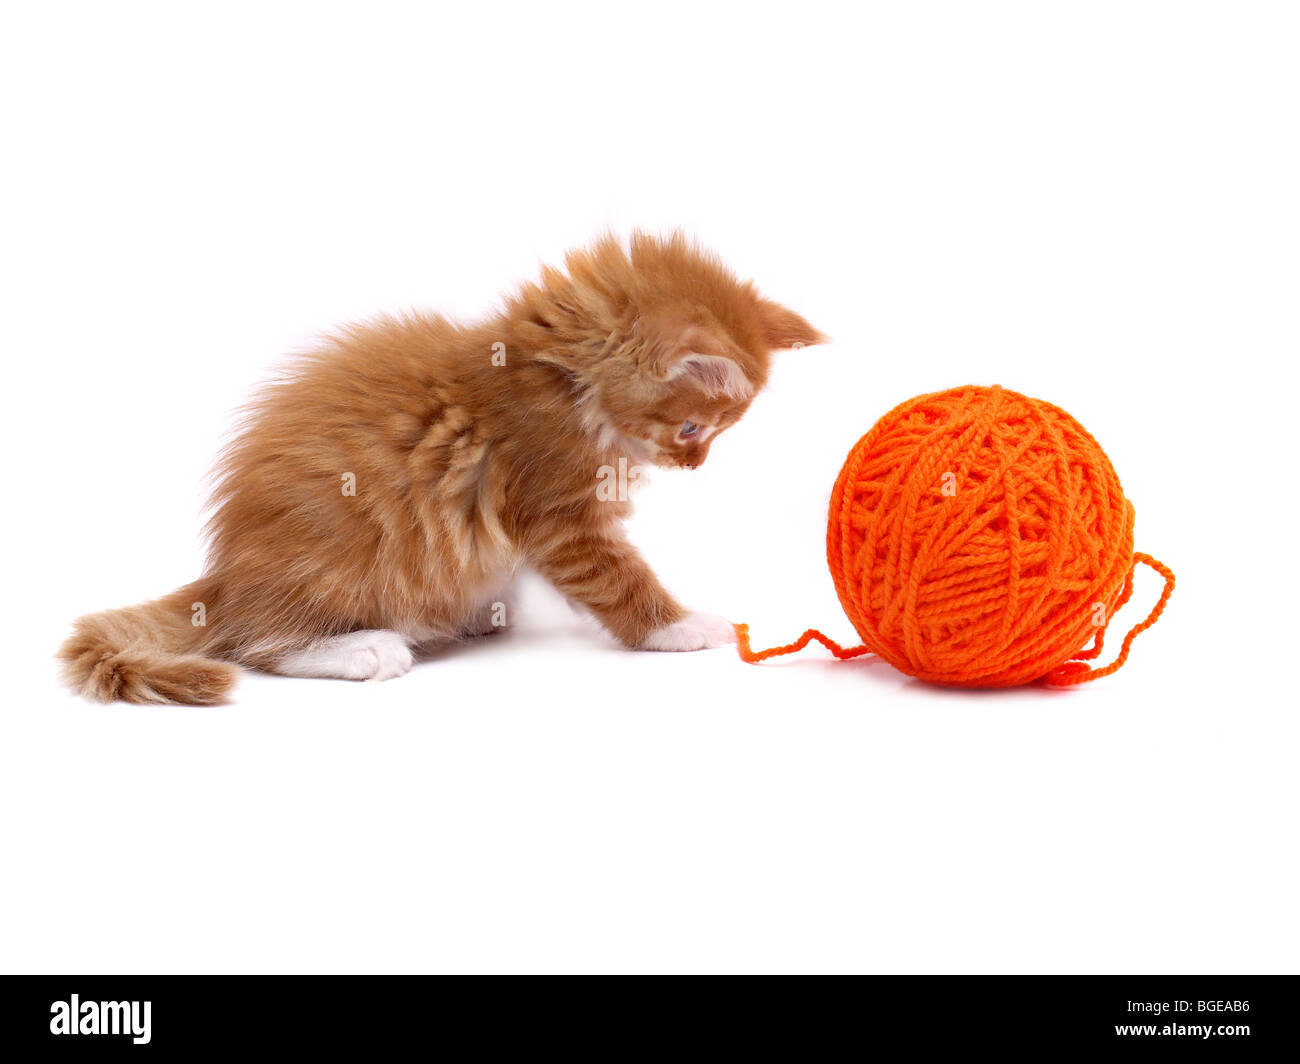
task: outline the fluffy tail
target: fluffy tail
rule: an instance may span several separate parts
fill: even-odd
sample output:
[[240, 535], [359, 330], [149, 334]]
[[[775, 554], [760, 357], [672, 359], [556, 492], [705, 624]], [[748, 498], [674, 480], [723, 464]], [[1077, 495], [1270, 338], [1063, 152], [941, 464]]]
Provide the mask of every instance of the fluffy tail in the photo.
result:
[[212, 606], [210, 591], [200, 580], [161, 599], [141, 605], [89, 615], [77, 621], [72, 635], [64, 642], [57, 655], [64, 664], [64, 678], [72, 688], [88, 699], [104, 702], [119, 700], [136, 703], [211, 704], [223, 702], [240, 674], [237, 666], [197, 654], [204, 642], [204, 627], [194, 625], [196, 603], [205, 602], [204, 610]]

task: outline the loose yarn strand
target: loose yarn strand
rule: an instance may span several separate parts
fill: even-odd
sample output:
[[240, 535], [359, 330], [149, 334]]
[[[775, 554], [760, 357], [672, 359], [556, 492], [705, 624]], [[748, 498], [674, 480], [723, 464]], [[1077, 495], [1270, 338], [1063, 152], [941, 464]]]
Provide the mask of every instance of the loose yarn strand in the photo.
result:
[[[1132, 644], [1138, 635], [1155, 624], [1163, 612], [1175, 588], [1175, 576], [1171, 569], [1148, 554], [1135, 552], [1124, 591], [1117, 604], [1117, 609], [1128, 601], [1132, 588], [1132, 576], [1137, 564], [1146, 564], [1164, 578], [1164, 588], [1157, 602], [1146, 618], [1127, 632], [1115, 661], [1105, 667], [1094, 669], [1083, 663], [1098, 656], [1102, 648], [1105, 628], [1100, 629], [1094, 644], [1049, 673], [1044, 679], [1051, 686], [1075, 685], [1104, 677], [1118, 671], [1128, 658]], [[770, 658], [797, 653], [814, 640], [822, 644], [839, 660], [848, 660], [869, 652], [866, 645], [845, 648], [816, 629], [807, 629], [795, 642], [759, 651], [752, 650], [748, 624], [735, 624], [739, 656], [747, 663], [759, 663]]]
[[[1093, 669], [1080, 659], [1094, 657], [1101, 649], [1102, 638], [1100, 632], [1095, 647], [1056, 668], [1045, 678], [1047, 683], [1054, 686], [1066, 686], [1088, 682], [1112, 674], [1122, 667], [1128, 657], [1132, 643], [1139, 634], [1155, 624], [1163, 612], [1175, 587], [1175, 575], [1169, 568], [1148, 554], [1135, 552], [1126, 591], [1130, 593], [1133, 568], [1140, 563], [1148, 565], [1164, 579], [1164, 588], [1156, 604], [1146, 618], [1127, 633], [1115, 660], [1105, 667]], [[1128, 598], [1127, 592], [1121, 600], [1120, 605]]]
[[735, 624], [739, 656], [747, 663], [757, 663], [773, 657], [796, 653], [806, 647], [810, 641], [815, 640], [821, 643], [838, 659], [847, 660], [869, 652], [865, 645], [845, 649], [816, 629], [808, 629], [793, 643], [760, 651], [751, 650], [748, 624]]

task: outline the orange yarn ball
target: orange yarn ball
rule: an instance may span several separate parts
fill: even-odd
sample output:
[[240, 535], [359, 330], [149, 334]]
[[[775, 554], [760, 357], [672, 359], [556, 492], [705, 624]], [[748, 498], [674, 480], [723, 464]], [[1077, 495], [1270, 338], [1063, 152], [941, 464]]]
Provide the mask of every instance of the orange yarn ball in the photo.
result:
[[[827, 557], [839, 599], [865, 646], [846, 652], [814, 630], [782, 653], [818, 638], [843, 658], [870, 651], [907, 674], [938, 684], [974, 687], [1006, 687], [1043, 679], [1069, 685], [1113, 671], [1122, 664], [1134, 636], [1155, 621], [1172, 591], [1173, 575], [1157, 561], [1133, 551], [1135, 513], [1106, 454], [1088, 432], [1061, 408], [1004, 389], [971, 386], [914, 398], [885, 415], [852, 449], [833, 488], [828, 525]], [[1128, 634], [1117, 662], [1101, 670], [1082, 663], [1100, 653], [1106, 622], [1129, 598], [1136, 561], [1148, 562], [1166, 577], [1165, 593], [1150, 617]], [[757, 661], [774, 652], [752, 653], [742, 630], [742, 656]]]

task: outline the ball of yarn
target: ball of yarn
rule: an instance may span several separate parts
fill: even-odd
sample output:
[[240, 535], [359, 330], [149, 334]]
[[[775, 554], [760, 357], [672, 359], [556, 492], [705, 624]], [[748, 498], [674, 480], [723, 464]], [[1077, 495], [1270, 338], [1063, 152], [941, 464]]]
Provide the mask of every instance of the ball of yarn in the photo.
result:
[[[1155, 621], [1172, 591], [1173, 573], [1147, 555], [1134, 555], [1134, 511], [1107, 456], [1094, 438], [1062, 408], [998, 387], [969, 386], [910, 399], [881, 418], [850, 452], [832, 492], [827, 535], [828, 564], [843, 607], [864, 645], [846, 652], [814, 630], [790, 647], [754, 655], [743, 632], [742, 654], [751, 660], [796, 648], [817, 637], [843, 658], [870, 651], [909, 675], [938, 684], [975, 687], [1006, 687], [1043, 679], [1068, 685], [1111, 672], [1122, 664], [1134, 636]], [[1140, 560], [1152, 565], [1166, 577], [1165, 593], [1149, 618], [1130, 632], [1116, 661], [1103, 670], [1084, 664], [1100, 652], [1107, 622], [1131, 595], [1134, 566]]]

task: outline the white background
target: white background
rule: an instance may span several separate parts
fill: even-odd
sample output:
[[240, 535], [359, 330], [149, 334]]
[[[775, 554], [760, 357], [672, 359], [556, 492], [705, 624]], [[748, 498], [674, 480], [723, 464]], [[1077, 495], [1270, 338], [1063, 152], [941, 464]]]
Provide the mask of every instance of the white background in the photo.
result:
[[[0, 967], [14, 971], [537, 971], [1268, 972], [1297, 970], [1294, 405], [1300, 239], [1296, 19], [1290, 4], [1225, 3], [389, 5], [45, 5], [6, 9], [0, 40], [3, 137], [0, 340], [5, 366], [5, 678], [0, 740]], [[1180, 584], [1167, 613], [1117, 675], [1077, 690], [964, 693], [929, 688], [870, 661], [839, 665], [820, 651], [753, 668], [727, 650], [677, 656], [626, 653], [542, 586], [529, 589], [510, 632], [378, 686], [246, 675], [231, 706], [207, 709], [87, 705], [58, 688], [51, 656], [76, 615], [163, 594], [199, 573], [202, 479], [235, 408], [280, 359], [338, 321], [409, 306], [474, 317], [569, 246], [633, 226], [686, 229], [834, 337], [834, 344], [784, 356], [766, 392], [698, 474], [657, 472], [633, 531], [663, 579], [689, 605], [751, 622], [758, 643], [785, 642], [811, 623], [852, 640], [824, 566], [825, 500], [845, 452], [881, 413], [911, 395], [965, 383], [999, 383], [1064, 405], [1103, 442], [1138, 510], [1137, 545], [1173, 566]], [[1151, 605], [1158, 582], [1143, 576], [1111, 642]]]

